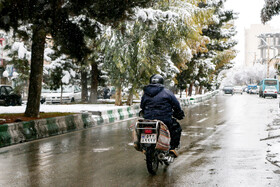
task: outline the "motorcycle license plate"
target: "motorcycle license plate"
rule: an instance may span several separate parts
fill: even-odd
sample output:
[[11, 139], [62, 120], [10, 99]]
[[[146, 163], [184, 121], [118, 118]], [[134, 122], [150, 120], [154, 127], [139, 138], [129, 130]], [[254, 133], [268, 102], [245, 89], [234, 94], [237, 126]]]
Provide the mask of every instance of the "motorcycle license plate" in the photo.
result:
[[156, 134], [141, 134], [141, 143], [152, 143], [153, 144], [154, 143], [155, 145], [157, 138], [156, 140], [157, 136]]

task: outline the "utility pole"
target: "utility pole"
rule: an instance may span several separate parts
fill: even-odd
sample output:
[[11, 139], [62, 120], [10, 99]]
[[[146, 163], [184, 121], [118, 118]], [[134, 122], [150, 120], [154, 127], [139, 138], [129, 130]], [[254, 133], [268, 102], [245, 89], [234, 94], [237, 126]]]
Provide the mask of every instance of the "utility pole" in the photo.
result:
[[267, 37], [268, 39], [267, 43], [266, 40], [264, 38], [260, 37], [259, 38], [266, 44], [267, 48], [267, 70], [266, 77], [269, 78], [269, 65], [270, 61], [269, 56], [270, 56], [269, 51], [270, 48], [269, 43], [269, 37]]
[[255, 65], [256, 61], [256, 52], [254, 52], [254, 56], [253, 67]]
[[270, 62], [269, 58], [270, 54], [269, 51], [270, 47], [269, 49], [269, 39], [268, 37], [267, 47], [267, 51], [268, 49], [267, 54], [267, 76], [265, 77], [269, 78], [269, 66]]

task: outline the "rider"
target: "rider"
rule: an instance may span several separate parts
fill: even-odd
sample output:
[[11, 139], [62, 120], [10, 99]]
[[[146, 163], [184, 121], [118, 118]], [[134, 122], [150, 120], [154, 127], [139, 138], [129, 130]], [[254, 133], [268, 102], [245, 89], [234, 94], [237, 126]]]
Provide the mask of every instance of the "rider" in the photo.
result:
[[179, 146], [180, 142], [181, 132], [182, 130], [180, 124], [176, 120], [172, 118], [172, 116], [179, 120], [183, 119], [185, 115], [183, 110], [181, 109], [180, 104], [172, 92], [164, 87], [164, 80], [162, 76], [158, 74], [156, 74], [150, 77], [150, 84], [144, 87], [144, 94], [141, 99], [141, 104], [140, 106], [142, 110], [145, 119], [149, 119], [154, 120], [154, 119], [161, 120], [165, 124], [166, 124], [169, 129], [171, 137], [170, 148], [170, 153], [173, 153], [176, 157], [178, 156], [175, 150]]

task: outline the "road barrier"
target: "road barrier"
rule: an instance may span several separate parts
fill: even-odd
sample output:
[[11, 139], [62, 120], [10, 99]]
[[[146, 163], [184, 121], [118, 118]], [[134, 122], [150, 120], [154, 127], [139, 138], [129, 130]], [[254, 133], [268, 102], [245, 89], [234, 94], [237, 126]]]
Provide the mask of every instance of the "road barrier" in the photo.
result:
[[[42, 119], [23, 122], [12, 123], [0, 125], [0, 147], [2, 147], [24, 142], [56, 135], [62, 134], [96, 126], [113, 123], [116, 122], [137, 117], [140, 111], [140, 106], [141, 105], [137, 104], [132, 106], [128, 106], [121, 108], [109, 110], [95, 111], [83, 111], [79, 114]], [[181, 106], [184, 107], [199, 103], [211, 98], [220, 92], [215, 90], [214, 92], [210, 92], [203, 95], [186, 98], [179, 99]]]

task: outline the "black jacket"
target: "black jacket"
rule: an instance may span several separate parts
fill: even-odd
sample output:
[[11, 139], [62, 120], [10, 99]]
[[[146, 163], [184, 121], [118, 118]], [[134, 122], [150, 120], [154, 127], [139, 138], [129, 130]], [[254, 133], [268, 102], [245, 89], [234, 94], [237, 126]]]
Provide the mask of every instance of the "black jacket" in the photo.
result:
[[142, 97], [140, 106], [143, 112], [145, 120], [146, 119], [157, 119], [162, 121], [167, 125], [172, 123], [172, 116], [180, 120], [184, 118], [185, 115], [180, 106], [180, 104], [174, 95], [170, 90], [164, 88], [164, 86], [160, 84], [151, 84], [149, 85], [144, 87], [144, 94]]

